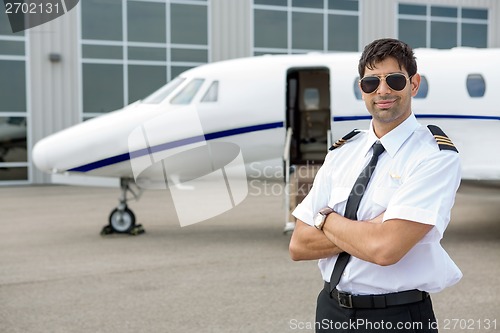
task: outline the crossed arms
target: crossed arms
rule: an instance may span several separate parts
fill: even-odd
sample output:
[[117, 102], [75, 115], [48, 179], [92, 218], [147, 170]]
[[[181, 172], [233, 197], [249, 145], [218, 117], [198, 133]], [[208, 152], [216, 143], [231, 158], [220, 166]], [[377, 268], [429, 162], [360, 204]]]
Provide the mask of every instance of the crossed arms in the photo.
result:
[[395, 264], [435, 226], [412, 221], [399, 219], [391, 219], [382, 223], [383, 213], [372, 220], [364, 221], [353, 221], [334, 212], [329, 214], [324, 225], [323, 230], [319, 230], [298, 219], [289, 246], [290, 255], [293, 260], [310, 260], [330, 257], [344, 251], [360, 259], [383, 266]]

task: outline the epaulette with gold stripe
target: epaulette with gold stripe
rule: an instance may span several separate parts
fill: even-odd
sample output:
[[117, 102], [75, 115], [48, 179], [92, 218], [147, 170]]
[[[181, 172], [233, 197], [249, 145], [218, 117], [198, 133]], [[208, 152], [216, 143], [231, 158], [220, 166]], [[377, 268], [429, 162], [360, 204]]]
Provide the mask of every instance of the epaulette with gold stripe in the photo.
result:
[[356, 129], [355, 129], [340, 139], [335, 142], [329, 149], [331, 151], [343, 145], [344, 144], [349, 140], [355, 136], [360, 133], [360, 131]]
[[453, 143], [448, 137], [438, 126], [432, 125], [428, 125], [427, 127], [433, 135], [437, 143], [440, 150], [450, 150], [454, 151], [458, 153], [457, 149]]

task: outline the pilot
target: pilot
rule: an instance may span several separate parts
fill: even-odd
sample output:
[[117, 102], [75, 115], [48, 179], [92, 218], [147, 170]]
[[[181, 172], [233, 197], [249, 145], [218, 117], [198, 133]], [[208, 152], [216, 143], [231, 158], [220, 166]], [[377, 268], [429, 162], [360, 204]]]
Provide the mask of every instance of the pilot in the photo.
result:
[[417, 94], [420, 82], [415, 56], [411, 48], [403, 42], [395, 39], [378, 39], [366, 46], [359, 61], [359, 84], [366, 107], [372, 118], [368, 131], [352, 131], [333, 145], [315, 179], [310, 192], [292, 214], [298, 219], [288, 249], [293, 260], [319, 260], [319, 267], [325, 286], [318, 295], [315, 326], [317, 332], [437, 332], [437, 324], [429, 294], [438, 292], [458, 282], [463, 277], [460, 270], [441, 246], [440, 241], [450, 220], [450, 214], [461, 178], [461, 171], [458, 151], [443, 131], [436, 126], [423, 126], [416, 119], [411, 107], [411, 98]]

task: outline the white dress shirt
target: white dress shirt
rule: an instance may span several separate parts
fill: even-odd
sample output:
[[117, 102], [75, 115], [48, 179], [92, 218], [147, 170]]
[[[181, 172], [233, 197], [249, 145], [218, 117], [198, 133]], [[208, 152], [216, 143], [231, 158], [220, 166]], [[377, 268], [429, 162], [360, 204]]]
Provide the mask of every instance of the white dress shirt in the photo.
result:
[[[450, 213], [461, 178], [459, 154], [449, 150], [440, 150], [435, 139], [428, 129], [417, 122], [416, 117], [412, 114], [403, 123], [380, 139], [386, 151], [380, 155], [379, 160], [359, 207], [357, 215], [359, 221], [372, 219], [385, 211], [383, 222], [392, 219], [402, 219], [435, 226], [395, 265], [381, 266], [362, 260], [352, 256], [336, 289], [354, 294], [380, 294], [415, 289], [430, 292], [437, 292], [458, 282], [462, 276], [461, 272], [442, 247], [440, 241], [450, 220]], [[314, 217], [320, 209], [329, 205], [335, 212], [344, 215], [347, 200], [356, 179], [372, 155], [372, 145], [378, 140], [371, 124], [370, 129], [357, 135], [342, 146], [329, 152], [315, 179], [310, 192], [292, 213], [295, 217], [312, 226]], [[337, 256], [319, 260], [319, 266], [323, 279], [329, 282]]]

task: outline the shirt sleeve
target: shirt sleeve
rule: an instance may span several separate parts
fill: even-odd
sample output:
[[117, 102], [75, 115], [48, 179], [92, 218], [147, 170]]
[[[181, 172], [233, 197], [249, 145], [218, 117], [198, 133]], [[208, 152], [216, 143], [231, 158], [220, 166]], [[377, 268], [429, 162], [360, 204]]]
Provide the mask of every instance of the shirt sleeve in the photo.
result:
[[450, 220], [451, 209], [454, 203], [456, 192], [460, 183], [461, 173], [459, 154], [451, 151], [439, 151], [429, 155], [411, 171], [402, 184], [394, 194], [389, 202], [387, 209], [384, 215], [384, 221], [392, 219], [403, 219], [436, 226], [441, 238]]

